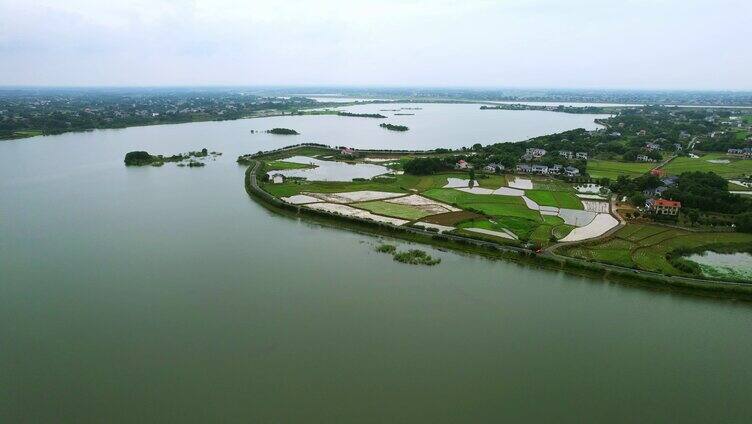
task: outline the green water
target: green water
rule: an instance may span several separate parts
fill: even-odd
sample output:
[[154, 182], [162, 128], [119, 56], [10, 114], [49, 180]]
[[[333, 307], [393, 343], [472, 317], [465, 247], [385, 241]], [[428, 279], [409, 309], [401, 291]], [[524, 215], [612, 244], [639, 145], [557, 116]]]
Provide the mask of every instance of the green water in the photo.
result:
[[695, 262], [699, 265], [704, 275], [711, 277], [731, 278], [752, 280], [752, 255], [746, 252], [728, 253], [720, 253], [708, 251], [701, 254], [693, 254], [686, 258], [689, 260]]
[[[243, 169], [234, 163], [236, 155], [289, 143], [269, 135], [249, 136], [247, 129], [278, 126], [301, 128], [303, 123], [324, 137], [333, 118], [298, 117], [138, 128], [36, 138], [0, 144], [0, 422], [500, 422], [746, 422], [752, 412], [752, 309], [749, 305], [654, 292], [420, 247], [443, 261], [435, 267], [405, 266], [374, 250], [380, 239], [274, 215], [250, 200], [243, 189]], [[158, 153], [176, 153], [202, 147], [226, 153], [203, 168], [124, 168], [121, 155], [138, 147]], [[515, 115], [493, 115], [483, 131], [513, 135]], [[360, 144], [397, 141], [388, 131], [370, 133], [363, 123], [347, 123], [365, 129]], [[429, 137], [416, 130], [414, 137], [428, 144]], [[453, 125], [438, 114], [437, 124]]]

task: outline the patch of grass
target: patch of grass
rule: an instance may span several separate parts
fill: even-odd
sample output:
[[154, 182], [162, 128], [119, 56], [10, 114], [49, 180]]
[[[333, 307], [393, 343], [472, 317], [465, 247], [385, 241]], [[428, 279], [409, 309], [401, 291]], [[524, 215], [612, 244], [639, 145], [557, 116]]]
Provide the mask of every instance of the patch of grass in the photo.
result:
[[439, 264], [442, 260], [439, 258], [434, 258], [429, 255], [424, 251], [416, 249], [412, 249], [405, 252], [396, 253], [393, 257], [395, 261], [415, 265], [426, 265], [431, 266]]
[[626, 175], [630, 177], [636, 177], [646, 173], [656, 166], [656, 163], [626, 162], [599, 160], [588, 160], [587, 167], [587, 172], [594, 178], [608, 178], [615, 181], [619, 175]]
[[411, 220], [417, 220], [431, 214], [416, 207], [408, 205], [396, 204], [383, 201], [370, 201], [350, 205], [352, 206], [372, 212], [376, 214]]
[[507, 179], [505, 175], [492, 174], [494, 175], [488, 175], [488, 178], [477, 178], [478, 186], [482, 188], [494, 189], [494, 190], [507, 185]]
[[[709, 153], [698, 158], [679, 157], [667, 164], [664, 168], [667, 173], [673, 175], [678, 175], [685, 172], [701, 171], [702, 172], [713, 172], [725, 178], [737, 177], [752, 173], [752, 160], [746, 159], [746, 160], [728, 156], [724, 153]], [[729, 160], [729, 163], [716, 163], [708, 162], [711, 160]]]
[[561, 217], [552, 215], [541, 215], [543, 219], [543, 222], [550, 225], [560, 225], [564, 223], [564, 221]]
[[392, 254], [396, 252], [397, 248], [395, 245], [389, 244], [382, 244], [378, 246], [377, 245], [376, 251], [382, 253], [387, 253]]
[[44, 133], [40, 130], [23, 130], [21, 131], [17, 131], [13, 132], [13, 136], [19, 138], [32, 137], [41, 135]]
[[575, 228], [573, 225], [565, 224], [560, 224], [552, 228], [552, 233], [557, 240], [559, 240], [565, 237]]
[[530, 233], [529, 239], [540, 244], [546, 244], [550, 242], [551, 234], [553, 227], [549, 225], [544, 224], [537, 227]]

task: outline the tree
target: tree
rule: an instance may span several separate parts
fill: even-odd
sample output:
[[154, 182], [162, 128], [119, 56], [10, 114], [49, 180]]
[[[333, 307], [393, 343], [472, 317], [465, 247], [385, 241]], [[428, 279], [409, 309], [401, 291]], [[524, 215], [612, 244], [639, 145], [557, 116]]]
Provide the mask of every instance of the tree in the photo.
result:
[[469, 182], [468, 184], [469, 188], [473, 188], [476, 176], [475, 173], [474, 169], [470, 169], [469, 172]]
[[634, 192], [629, 198], [630, 203], [635, 206], [642, 206], [644, 205], [646, 201], [646, 197], [640, 192]]
[[737, 216], [735, 221], [736, 227], [738, 231], [748, 233], [752, 233], [752, 212], [745, 212]]
[[416, 158], [406, 162], [404, 165], [404, 169], [405, 173], [413, 175], [430, 175], [448, 168], [448, 166], [440, 158]]

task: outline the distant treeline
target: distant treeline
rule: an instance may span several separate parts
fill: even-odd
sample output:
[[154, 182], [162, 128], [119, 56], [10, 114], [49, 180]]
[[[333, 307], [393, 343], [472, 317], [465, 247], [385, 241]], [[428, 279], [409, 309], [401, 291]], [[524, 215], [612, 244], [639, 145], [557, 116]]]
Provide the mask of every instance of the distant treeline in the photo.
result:
[[384, 115], [376, 113], [360, 113], [342, 112], [338, 112], [337, 115], [339, 116], [354, 117], [375, 118], [387, 118]]
[[609, 109], [603, 107], [591, 106], [575, 106], [577, 107], [560, 105], [556, 106], [524, 105], [526, 104], [500, 104], [492, 106], [484, 105], [479, 108], [482, 110], [524, 110], [547, 111], [551, 111], [578, 114], [591, 114], [612, 113], [614, 112], [613, 108]]

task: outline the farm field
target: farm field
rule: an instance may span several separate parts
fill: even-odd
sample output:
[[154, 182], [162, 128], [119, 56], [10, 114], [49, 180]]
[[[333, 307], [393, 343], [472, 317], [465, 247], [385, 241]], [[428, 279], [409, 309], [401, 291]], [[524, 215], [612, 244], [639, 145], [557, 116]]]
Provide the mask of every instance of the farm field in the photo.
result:
[[623, 162], [599, 160], [590, 160], [587, 164], [587, 172], [594, 178], [608, 178], [614, 180], [620, 175], [626, 175], [630, 177], [636, 177], [649, 171], [657, 165], [653, 163], [627, 162]]
[[674, 228], [645, 224], [628, 224], [608, 239], [571, 246], [562, 249], [560, 253], [580, 259], [600, 262], [648, 271], [660, 272], [669, 275], [687, 275], [672, 266], [666, 258], [666, 254], [680, 247], [693, 248], [720, 243], [745, 243], [752, 242], [752, 234], [736, 233], [696, 233]]
[[372, 201], [353, 204], [354, 206], [377, 214], [410, 220], [416, 220], [424, 217], [430, 215], [430, 213], [413, 206], [400, 204], [391, 203], [383, 201]]
[[479, 194], [473, 194], [453, 189], [443, 189], [433, 189], [423, 192], [423, 195], [432, 199], [451, 204], [463, 209], [480, 212], [487, 215], [496, 216], [511, 216], [541, 221], [540, 214], [536, 211], [529, 209], [525, 204], [521, 197]]
[[[724, 153], [709, 153], [698, 158], [678, 157], [665, 166], [664, 169], [668, 174], [674, 175], [678, 175], [684, 172], [690, 172], [697, 171], [706, 172], [711, 171], [725, 178], [737, 177], [752, 173], [752, 160], [729, 157]], [[719, 163], [707, 162], [710, 160], [729, 160], [729, 163]]]
[[[537, 176], [521, 177], [493, 174], [480, 174], [476, 180], [478, 191], [489, 193], [493, 190], [509, 186], [509, 178], [515, 178], [514, 189], [508, 189], [509, 195], [468, 192], [466, 185], [469, 181], [469, 172], [450, 171], [432, 175], [419, 176], [404, 174], [393, 174], [377, 176], [369, 180], [347, 181], [310, 181], [302, 179], [288, 179], [282, 183], [262, 183], [262, 187], [273, 196], [289, 198], [307, 193], [326, 202], [346, 204], [365, 213], [375, 214], [388, 219], [398, 219], [454, 227], [460, 232], [470, 237], [498, 237], [493, 234], [480, 233], [468, 230], [474, 228], [502, 233], [519, 240], [533, 242], [539, 246], [549, 245], [552, 241], [566, 237], [575, 227], [567, 224], [560, 216], [542, 215], [537, 209], [539, 205], [563, 209], [584, 210], [583, 204], [572, 185], [563, 181]], [[408, 201], [387, 200], [372, 196], [350, 201], [337, 199], [346, 195], [369, 192], [409, 194], [405, 199], [425, 197], [419, 204]], [[278, 157], [267, 164], [267, 169], [271, 167], [291, 167], [304, 165], [282, 161], [283, 157]], [[444, 204], [431, 207], [425, 202], [440, 202]], [[456, 188], [444, 187], [450, 183], [461, 184]], [[449, 205], [463, 210], [451, 212]], [[338, 197], [326, 196], [334, 193], [344, 193]], [[288, 151], [286, 155], [297, 155], [297, 152]]]
[[488, 175], [488, 178], [477, 178], [478, 186], [484, 188], [493, 189], [497, 189], [503, 186], [507, 186], [507, 179], [505, 175]]
[[526, 196], [537, 203], [542, 206], [549, 206], [561, 208], [583, 210], [583, 205], [579, 198], [571, 192], [536, 190], [526, 190]]

